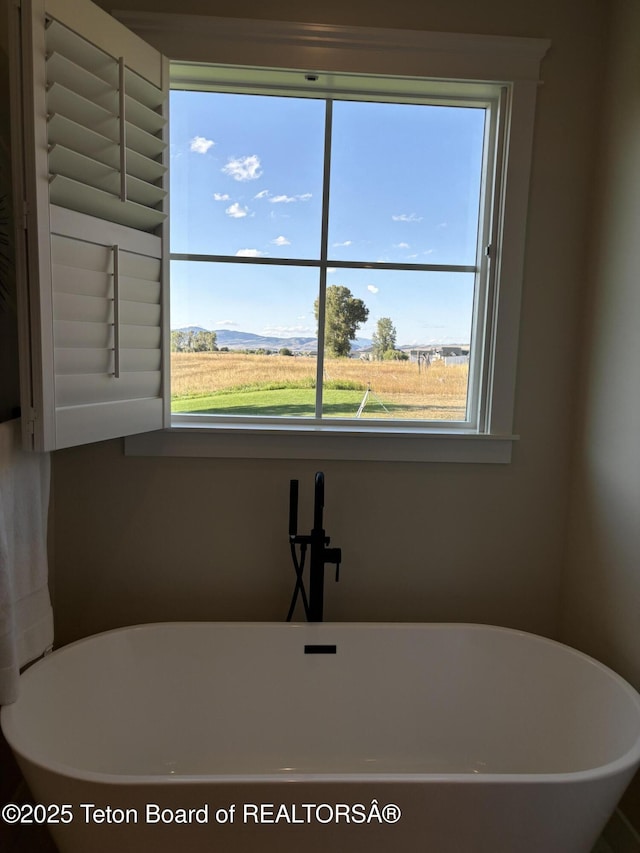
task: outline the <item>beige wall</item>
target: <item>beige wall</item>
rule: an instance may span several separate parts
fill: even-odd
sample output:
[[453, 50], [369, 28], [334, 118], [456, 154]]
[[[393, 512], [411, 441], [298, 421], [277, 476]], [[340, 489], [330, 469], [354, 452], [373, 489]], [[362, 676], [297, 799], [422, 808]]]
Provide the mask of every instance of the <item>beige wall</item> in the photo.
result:
[[578, 317], [583, 303], [587, 212], [594, 161], [593, 139], [598, 113], [598, 88], [603, 69], [601, 45], [607, 5], [595, 0], [541, 0], [533, 5], [505, 0], [463, 0], [418, 4], [413, 0], [350, 2], [327, 0], [321, 4], [245, 2], [242, 6], [209, 0], [118, 0], [117, 7], [411, 28], [552, 38], [553, 46], [543, 64], [535, 142], [519, 365], [516, 428], [521, 435], [511, 465], [395, 464], [126, 458], [118, 441], [54, 453], [53, 466], [55, 508], [54, 563], [56, 630], [59, 643], [119, 624], [160, 619], [284, 619], [294, 579], [286, 541], [288, 480], [298, 476], [307, 505], [301, 523], [310, 524], [308, 500], [314, 471], [323, 467], [327, 477], [327, 530], [345, 554], [341, 584], [328, 586], [326, 617], [341, 620], [467, 620], [505, 624], [550, 635], [557, 634], [569, 481], [568, 454], [572, 445], [571, 422]]
[[609, 71], [603, 108], [603, 133], [600, 177], [595, 198], [593, 231], [591, 239], [591, 295], [583, 347], [584, 358], [581, 373], [582, 393], [580, 401], [568, 541], [569, 546], [566, 581], [563, 592], [563, 637], [609, 663], [640, 688], [640, 140], [640, 5], [633, 0], [616, 0], [614, 10]]
[[[612, 666], [640, 690], [640, 233], [640, 5], [634, 0], [617, 0], [612, 4], [611, 41], [603, 110], [599, 176], [593, 206], [593, 230], [589, 242], [591, 261], [589, 311], [581, 348], [584, 355], [580, 371], [581, 395], [578, 412], [568, 534], [567, 568], [562, 595], [561, 638]], [[640, 828], [640, 777], [626, 794], [621, 806], [636, 828]]]

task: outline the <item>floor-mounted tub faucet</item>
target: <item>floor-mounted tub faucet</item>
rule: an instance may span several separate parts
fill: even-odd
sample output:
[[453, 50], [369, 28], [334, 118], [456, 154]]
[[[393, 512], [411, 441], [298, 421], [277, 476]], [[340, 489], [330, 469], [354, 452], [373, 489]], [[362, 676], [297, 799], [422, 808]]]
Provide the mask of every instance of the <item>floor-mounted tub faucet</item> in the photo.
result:
[[[326, 535], [323, 525], [324, 495], [324, 472], [317, 472], [315, 476], [313, 526], [310, 535], [297, 535], [298, 480], [290, 480], [289, 538], [297, 579], [296, 586], [287, 621], [291, 620], [299, 591], [301, 594], [307, 620], [311, 622], [321, 622], [323, 618], [324, 578], [324, 568], [326, 564], [336, 564], [336, 581], [339, 581], [339, 571], [341, 560], [341, 548], [328, 548], [331, 539]], [[309, 594], [308, 601], [305, 591], [303, 577], [304, 565], [307, 548], [310, 548]], [[295, 545], [300, 545], [302, 558], [298, 561], [295, 550]]]

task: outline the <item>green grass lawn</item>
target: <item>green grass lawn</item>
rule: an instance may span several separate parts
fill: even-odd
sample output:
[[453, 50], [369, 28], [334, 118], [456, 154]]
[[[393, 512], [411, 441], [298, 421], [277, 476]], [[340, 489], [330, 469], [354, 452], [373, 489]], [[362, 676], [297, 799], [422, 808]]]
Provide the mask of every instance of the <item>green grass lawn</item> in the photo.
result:
[[[177, 398], [172, 401], [172, 412], [177, 413], [223, 414], [261, 416], [268, 417], [313, 417], [315, 413], [315, 390], [306, 388], [287, 388], [283, 389], [223, 392], [201, 397]], [[347, 390], [325, 389], [323, 396], [323, 414], [327, 416], [349, 418], [355, 417], [364, 395], [363, 390]], [[385, 411], [373, 397], [369, 397], [363, 416], [385, 416]], [[385, 402], [388, 411], [392, 412], [396, 407]]]

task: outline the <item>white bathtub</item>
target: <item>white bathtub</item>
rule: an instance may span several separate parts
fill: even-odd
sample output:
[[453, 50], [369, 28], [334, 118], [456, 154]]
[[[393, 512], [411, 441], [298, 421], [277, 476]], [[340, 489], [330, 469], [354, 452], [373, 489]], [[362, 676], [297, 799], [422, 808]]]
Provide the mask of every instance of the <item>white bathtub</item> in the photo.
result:
[[2, 727], [37, 801], [45, 806], [53, 836], [62, 853], [213, 853], [298, 853], [416, 853], [589, 853], [640, 760], [640, 696], [624, 681], [601, 664], [565, 646], [522, 632], [479, 625], [327, 624], [320, 625], [183, 623], [147, 625], [112, 631], [63, 647], [24, 673], [18, 702], [2, 709]]

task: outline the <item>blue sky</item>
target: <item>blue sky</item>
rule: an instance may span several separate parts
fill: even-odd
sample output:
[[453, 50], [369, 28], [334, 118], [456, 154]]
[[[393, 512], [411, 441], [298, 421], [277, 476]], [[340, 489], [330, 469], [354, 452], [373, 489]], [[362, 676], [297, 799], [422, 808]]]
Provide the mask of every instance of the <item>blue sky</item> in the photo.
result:
[[[323, 100], [173, 91], [171, 98], [171, 252], [253, 257], [317, 259], [320, 249], [325, 104]], [[484, 123], [484, 111], [477, 109], [341, 101], [334, 102], [328, 244], [329, 259], [346, 261], [468, 265], [474, 262]], [[316, 268], [172, 261], [171, 328], [190, 325], [282, 336], [316, 335], [313, 307], [320, 276]], [[345, 285], [370, 308], [370, 318], [358, 336], [371, 337], [379, 317], [390, 316], [398, 331], [398, 345], [469, 341], [473, 293], [473, 274], [330, 268], [327, 282]]]

